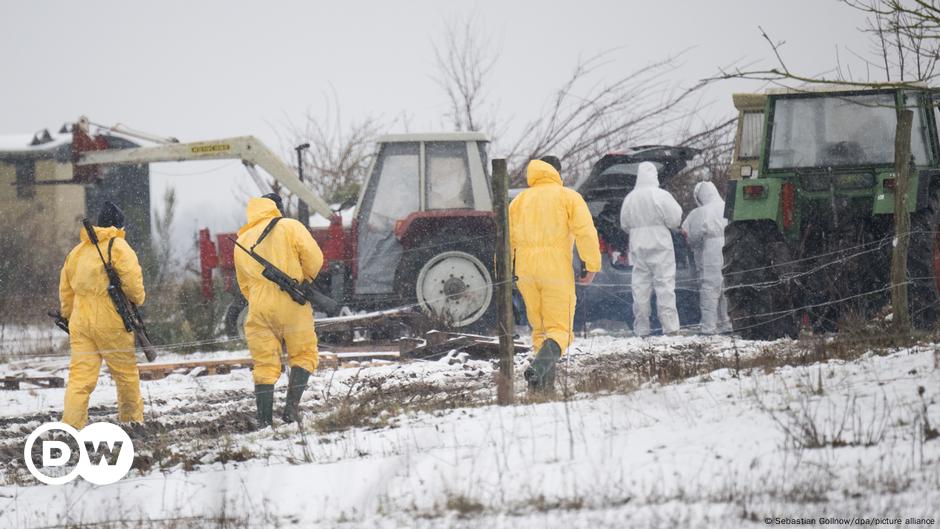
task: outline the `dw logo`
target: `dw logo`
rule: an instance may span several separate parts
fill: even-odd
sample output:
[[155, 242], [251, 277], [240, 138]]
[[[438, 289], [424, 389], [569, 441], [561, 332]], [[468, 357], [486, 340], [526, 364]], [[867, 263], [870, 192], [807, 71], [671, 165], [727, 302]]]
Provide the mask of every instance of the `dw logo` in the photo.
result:
[[[125, 431], [117, 425], [103, 422], [89, 424], [79, 432], [69, 425], [59, 422], [50, 422], [42, 425], [32, 432], [27, 438], [24, 449], [24, 459], [31, 474], [41, 482], [52, 485], [60, 485], [70, 482], [80, 475], [86, 480], [97, 485], [105, 485], [117, 482], [126, 475], [132, 465], [134, 457], [134, 448], [131, 440]], [[40, 443], [40, 454], [34, 454], [33, 449], [37, 439]], [[53, 432], [52, 439], [39, 439], [45, 432]], [[34, 459], [37, 455], [41, 455], [41, 470]], [[75, 466], [70, 471], [66, 471], [70, 465]], [[43, 470], [52, 471], [47, 475]]]

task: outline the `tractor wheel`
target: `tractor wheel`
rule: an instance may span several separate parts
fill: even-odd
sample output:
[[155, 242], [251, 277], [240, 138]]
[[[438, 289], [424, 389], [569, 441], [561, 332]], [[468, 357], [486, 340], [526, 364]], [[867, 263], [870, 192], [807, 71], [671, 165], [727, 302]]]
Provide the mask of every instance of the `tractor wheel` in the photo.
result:
[[911, 232], [908, 257], [909, 301], [911, 321], [916, 329], [931, 329], [940, 317], [940, 243], [940, 186], [931, 186], [926, 207], [912, 214], [910, 218]]
[[477, 245], [459, 244], [452, 242], [456, 237], [439, 237], [407, 253], [412, 255], [402, 261], [403, 266], [398, 275], [398, 291], [404, 303], [415, 303], [436, 327], [470, 333], [488, 333], [495, 327], [496, 305], [494, 301], [492, 272], [487, 263], [492, 263], [492, 251]]
[[238, 338], [244, 340], [245, 336], [244, 326], [248, 311], [248, 307], [247, 303], [243, 298], [239, 297], [228, 306], [224, 318], [224, 326], [225, 334], [231, 339]]
[[765, 340], [796, 336], [798, 329], [793, 310], [788, 284], [779, 282], [784, 271], [782, 265], [790, 260], [785, 241], [773, 222], [736, 222], [728, 225], [725, 232], [724, 261], [724, 279], [729, 312], [736, 333], [747, 339]]

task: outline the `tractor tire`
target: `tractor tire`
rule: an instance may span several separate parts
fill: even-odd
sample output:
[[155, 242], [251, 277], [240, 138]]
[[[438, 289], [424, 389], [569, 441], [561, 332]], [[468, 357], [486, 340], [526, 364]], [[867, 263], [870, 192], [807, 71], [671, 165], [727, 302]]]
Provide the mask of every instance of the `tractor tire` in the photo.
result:
[[446, 236], [442, 235], [428, 241], [420, 247], [407, 251], [397, 275], [397, 291], [403, 304], [416, 304], [429, 320], [430, 325], [437, 329], [486, 335], [494, 330], [496, 322], [496, 307], [493, 283], [493, 250], [486, 245], [453, 242], [460, 239], [458, 235]]
[[724, 265], [725, 294], [728, 302], [729, 315], [736, 333], [747, 339], [770, 340], [786, 337], [795, 337], [798, 332], [798, 325], [794, 314], [789, 285], [780, 281], [784, 274], [784, 265], [791, 260], [784, 239], [773, 222], [737, 222], [728, 225], [725, 232]]
[[940, 185], [934, 185], [930, 188], [927, 206], [911, 215], [910, 220], [911, 235], [907, 262], [909, 283], [909, 291], [908, 295], [911, 320], [914, 327], [918, 329], [932, 329], [940, 317], [940, 273], [940, 210]]
[[228, 307], [224, 316], [224, 330], [227, 337], [231, 339], [245, 339], [244, 323], [247, 317], [248, 307], [247, 302], [239, 296]]

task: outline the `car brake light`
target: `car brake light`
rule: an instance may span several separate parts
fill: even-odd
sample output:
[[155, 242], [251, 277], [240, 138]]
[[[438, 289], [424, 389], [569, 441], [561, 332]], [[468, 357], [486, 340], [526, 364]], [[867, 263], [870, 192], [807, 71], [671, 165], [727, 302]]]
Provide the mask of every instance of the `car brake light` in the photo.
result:
[[883, 188], [889, 190], [895, 190], [897, 186], [897, 182], [895, 178], [887, 178], [883, 180]]
[[743, 187], [743, 194], [744, 198], [749, 199], [755, 199], [764, 198], [766, 195], [766, 188], [761, 185], [747, 185]]

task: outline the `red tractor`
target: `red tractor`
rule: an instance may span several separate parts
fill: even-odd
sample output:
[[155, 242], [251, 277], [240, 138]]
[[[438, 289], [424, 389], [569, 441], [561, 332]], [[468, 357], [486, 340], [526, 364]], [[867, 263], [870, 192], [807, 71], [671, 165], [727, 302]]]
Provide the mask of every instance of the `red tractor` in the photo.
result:
[[[357, 311], [372, 312], [414, 307], [437, 324], [467, 331], [487, 331], [495, 320], [491, 269], [494, 234], [491, 197], [486, 162], [487, 138], [479, 132], [460, 133], [408, 134], [379, 137], [377, 155], [363, 187], [350, 222], [344, 224], [340, 213], [329, 212], [329, 226], [310, 229], [325, 254], [324, 270], [316, 280], [316, 286], [341, 305]], [[225, 316], [225, 331], [230, 335], [240, 334], [247, 304], [235, 286], [231, 233], [216, 234], [214, 243], [208, 229], [200, 230], [200, 253], [204, 295], [213, 295], [213, 270], [220, 269], [224, 289], [234, 296]], [[371, 323], [364, 327], [378, 336], [391, 330]]]

